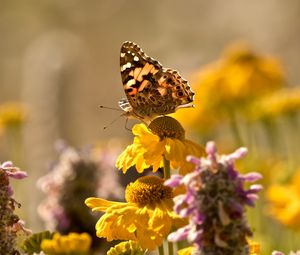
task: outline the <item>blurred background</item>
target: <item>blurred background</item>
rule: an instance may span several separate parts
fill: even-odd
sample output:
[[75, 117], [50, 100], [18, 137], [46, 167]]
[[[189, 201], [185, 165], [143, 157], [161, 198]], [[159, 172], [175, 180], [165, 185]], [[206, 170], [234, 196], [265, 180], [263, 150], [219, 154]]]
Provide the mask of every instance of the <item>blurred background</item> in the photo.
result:
[[[201, 112], [206, 106], [202, 95], [216, 95], [219, 91], [217, 86], [213, 93], [202, 92], [203, 85], [214, 83], [201, 78], [202, 72], [227, 72], [225, 67], [233, 61], [235, 66], [242, 67], [245, 61], [262, 61], [268, 82], [276, 85], [270, 91], [284, 89], [286, 101], [292, 95], [299, 95], [297, 88], [300, 78], [299, 66], [300, 38], [300, 2], [296, 0], [285, 1], [273, 0], [258, 1], [218, 0], [207, 1], [199, 0], [183, 1], [175, 0], [153, 1], [123, 0], [80, 1], [34, 0], [21, 1], [11, 0], [0, 0], [0, 103], [3, 119], [0, 129], [0, 162], [11, 160], [29, 173], [29, 177], [16, 187], [17, 198], [22, 204], [20, 211], [28, 226], [35, 230], [43, 229], [42, 221], [37, 215], [37, 207], [44, 195], [36, 188], [36, 181], [48, 172], [48, 165], [58, 157], [53, 145], [58, 139], [62, 139], [72, 146], [83, 147], [89, 144], [114, 145], [124, 142], [122, 150], [133, 136], [125, 128], [125, 118], [120, 118], [106, 130], [102, 128], [119, 116], [118, 112], [103, 109], [99, 110], [98, 106], [118, 107], [118, 100], [125, 96], [122, 86], [119, 63], [120, 48], [123, 42], [128, 40], [136, 42], [150, 56], [160, 61], [164, 66], [179, 70], [182, 76], [189, 80], [196, 93], [196, 108], [192, 114], [194, 122], [186, 123], [187, 136], [203, 144], [210, 139], [218, 140], [220, 151], [228, 151], [240, 145], [248, 146], [255, 156], [249, 158], [275, 160], [277, 169], [289, 174], [272, 177], [274, 163], [271, 167], [265, 162], [258, 166], [251, 162], [243, 168], [247, 171], [257, 171], [262, 168], [268, 177], [264, 187], [277, 183], [289, 184], [299, 163], [297, 158], [299, 137], [297, 126], [298, 96], [292, 108], [293, 120], [280, 119], [280, 132], [275, 135], [276, 145], [269, 143], [275, 139], [267, 136], [275, 130], [268, 129], [264, 134], [260, 129], [247, 129], [249, 121], [245, 116], [251, 116], [251, 123], [265, 118], [252, 113], [271, 107], [269, 103], [257, 103], [262, 97], [256, 97], [257, 88], [251, 78], [246, 91], [240, 88], [238, 95], [245, 91], [253, 99], [249, 108], [249, 98], [231, 97], [225, 111], [219, 115], [212, 111]], [[271, 221], [274, 227], [271, 231], [263, 231], [259, 226], [267, 216], [254, 216], [253, 222], [259, 241], [265, 241], [265, 250], [271, 249], [282, 238], [278, 233], [287, 228], [285, 249], [295, 249], [297, 234], [282, 224]], [[236, 98], [247, 102], [246, 111], [227, 115], [234, 107], [240, 108], [241, 100], [234, 103]], [[264, 214], [265, 207], [261, 206], [254, 213]], [[215, 120], [211, 122], [204, 118], [215, 115]], [[274, 126], [268, 114], [267, 125]], [[219, 109], [223, 107], [222, 103], [213, 105]], [[272, 102], [277, 103], [276, 95]]]

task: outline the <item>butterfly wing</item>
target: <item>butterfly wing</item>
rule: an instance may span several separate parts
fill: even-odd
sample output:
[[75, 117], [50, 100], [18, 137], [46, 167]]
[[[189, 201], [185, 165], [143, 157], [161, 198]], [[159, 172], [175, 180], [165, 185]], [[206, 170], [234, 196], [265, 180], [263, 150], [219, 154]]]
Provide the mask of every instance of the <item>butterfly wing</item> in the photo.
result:
[[124, 90], [128, 100], [127, 104], [123, 99], [119, 103], [121, 108], [130, 113], [136, 117], [141, 118], [147, 117], [151, 118], [158, 115], [168, 114], [176, 111], [176, 107], [187, 104], [192, 103], [194, 93], [191, 91], [187, 81], [182, 78], [177, 71], [163, 68], [159, 62], [146, 55], [139, 46], [132, 42], [124, 42], [121, 48], [120, 64], [121, 66], [121, 74]]

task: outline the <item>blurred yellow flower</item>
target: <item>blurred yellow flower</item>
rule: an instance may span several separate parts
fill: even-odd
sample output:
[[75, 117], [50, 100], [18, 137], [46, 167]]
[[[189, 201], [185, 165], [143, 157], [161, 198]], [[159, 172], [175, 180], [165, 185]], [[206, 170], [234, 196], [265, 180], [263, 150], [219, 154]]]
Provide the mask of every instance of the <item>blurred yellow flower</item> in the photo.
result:
[[196, 129], [204, 131], [208, 131], [213, 127], [219, 125], [222, 120], [228, 120], [231, 116], [232, 112], [241, 110], [251, 102], [262, 96], [266, 95], [281, 88], [285, 85], [285, 79], [282, 68], [278, 61], [273, 57], [261, 55], [255, 52], [244, 44], [234, 44], [227, 49], [219, 60], [205, 67], [200, 71], [192, 85], [197, 95], [195, 103], [197, 110], [191, 111], [188, 119], [185, 110], [178, 111], [174, 116]]
[[292, 180], [290, 184], [282, 185], [274, 185], [270, 187], [267, 191], [267, 197], [270, 202], [270, 204], [268, 212], [275, 218], [284, 225], [297, 230], [300, 230], [300, 220], [299, 222], [300, 214], [300, 170], [298, 170]]
[[258, 101], [250, 105], [250, 110], [248, 115], [251, 119], [255, 120], [259, 119], [272, 118], [280, 116], [293, 114], [299, 112], [300, 108], [300, 89], [297, 87], [293, 88], [288, 88], [277, 91], [273, 93], [262, 98]]
[[137, 241], [143, 250], [147, 249], [152, 250], [162, 245], [164, 238], [170, 233], [172, 226], [179, 226], [184, 222], [173, 211], [172, 189], [163, 185], [163, 179], [153, 176], [146, 176], [138, 179], [133, 183], [129, 184], [126, 189], [126, 202], [115, 202], [93, 197], [86, 199], [85, 204], [94, 211], [106, 212], [99, 220], [96, 225], [96, 232], [97, 236], [107, 238], [108, 241], [117, 240], [130, 240]]
[[194, 254], [196, 248], [194, 246], [190, 246], [185, 248], [184, 248], [177, 251], [177, 254], [180, 255], [190, 255]]
[[129, 168], [135, 165], [136, 169], [140, 173], [151, 166], [153, 167], [153, 172], [157, 172], [158, 168], [163, 166], [163, 157], [170, 161], [171, 167], [173, 169], [179, 169], [180, 173], [186, 173], [194, 169], [194, 165], [186, 161], [186, 155], [193, 155], [197, 157], [201, 157], [205, 154], [204, 149], [200, 146], [193, 142], [184, 138], [185, 131], [177, 120], [168, 116], [163, 116], [155, 119], [151, 122], [148, 128], [143, 124], [138, 124], [133, 127], [132, 131], [135, 136], [133, 143], [126, 148], [118, 158], [116, 164], [117, 168], [122, 169], [123, 173], [126, 173]]
[[1, 104], [0, 107], [0, 126], [6, 129], [17, 127], [21, 126], [25, 121], [27, 116], [25, 108], [22, 104], [15, 102], [6, 102], [8, 103]]
[[129, 240], [130, 241], [126, 241], [122, 242], [111, 248], [110, 249], [107, 253], [107, 255], [144, 255], [145, 253], [137, 242]]
[[250, 240], [248, 240], [249, 249], [250, 253], [250, 255], [259, 255], [260, 253], [260, 244], [257, 242]]
[[91, 244], [92, 241], [90, 236], [86, 233], [79, 234], [77, 233], [70, 233], [67, 235], [63, 236], [59, 235], [61, 234], [55, 233], [52, 239], [44, 239], [41, 244], [41, 248], [44, 253], [48, 255], [83, 255], [88, 254]]

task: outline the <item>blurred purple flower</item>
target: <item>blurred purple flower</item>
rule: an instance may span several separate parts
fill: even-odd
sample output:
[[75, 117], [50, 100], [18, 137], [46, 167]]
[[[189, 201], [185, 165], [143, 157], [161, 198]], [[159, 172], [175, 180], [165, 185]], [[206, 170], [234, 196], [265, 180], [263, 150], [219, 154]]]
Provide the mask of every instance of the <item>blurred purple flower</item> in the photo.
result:
[[13, 166], [13, 165], [11, 161], [7, 161], [3, 163], [2, 163], [0, 167], [0, 168], [4, 170], [8, 176], [13, 178], [16, 179], [22, 179], [28, 176], [26, 172], [25, 171], [21, 171], [18, 167]]
[[63, 234], [71, 232], [87, 232], [96, 238], [94, 227], [99, 216], [91, 213], [89, 209], [84, 206], [84, 200], [88, 197], [104, 197], [108, 199], [120, 200], [123, 195], [124, 189], [120, 185], [118, 179], [118, 171], [114, 168], [115, 159], [119, 152], [117, 149], [104, 147], [94, 147], [90, 146], [80, 150], [71, 147], [60, 141], [56, 146], [59, 153], [59, 160], [53, 164], [48, 174], [39, 179], [37, 185], [47, 196], [45, 200], [39, 205], [38, 212], [46, 224], [46, 227], [52, 231], [57, 231]]
[[[274, 251], [273, 250], [272, 255], [285, 255], [285, 254], [279, 251]], [[300, 250], [295, 252], [290, 252], [289, 255], [300, 255]]]
[[250, 173], [243, 175], [236, 170], [234, 164], [235, 160], [239, 159], [245, 156], [247, 152], [247, 148], [241, 148], [229, 155], [218, 155], [216, 146], [213, 142], [209, 142], [206, 147], [207, 157], [199, 159], [189, 156], [187, 160], [195, 164], [195, 170], [184, 176], [174, 175], [164, 183], [172, 187], [176, 187], [180, 185], [184, 185], [186, 189], [186, 194], [176, 196], [174, 199], [174, 209], [176, 213], [182, 217], [188, 217], [190, 221], [188, 225], [169, 235], [168, 240], [173, 241], [186, 240], [195, 245], [197, 253], [203, 255], [239, 255], [248, 254], [248, 247], [246, 238], [252, 234], [245, 217], [245, 205], [254, 206], [254, 202], [258, 198], [257, 193], [262, 189], [262, 185], [254, 184], [247, 189], [243, 186], [245, 182], [253, 182], [258, 180], [263, 177], [258, 173]]

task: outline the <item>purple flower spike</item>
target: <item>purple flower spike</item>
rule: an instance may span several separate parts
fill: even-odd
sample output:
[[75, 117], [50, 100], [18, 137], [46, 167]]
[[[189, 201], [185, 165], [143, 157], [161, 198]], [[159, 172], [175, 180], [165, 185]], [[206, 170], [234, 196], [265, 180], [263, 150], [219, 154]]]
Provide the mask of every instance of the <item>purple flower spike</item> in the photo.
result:
[[184, 227], [179, 229], [175, 232], [174, 232], [168, 236], [168, 241], [177, 242], [177, 241], [181, 241], [187, 239], [188, 235], [190, 232], [190, 226], [188, 225]]
[[250, 205], [248, 206], [253, 206], [255, 205], [255, 201], [259, 198], [258, 195], [254, 194], [248, 194], [247, 197], [249, 199], [245, 200], [245, 204]]
[[200, 159], [190, 155], [186, 157], [186, 159], [187, 161], [192, 163], [196, 165], [200, 164]]
[[182, 176], [177, 174], [173, 174], [175, 175], [172, 175], [170, 179], [166, 180], [164, 184], [167, 186], [174, 187], [175, 187], [179, 186], [182, 179]]
[[16, 248], [17, 232], [23, 231], [27, 235], [29, 231], [24, 226], [24, 224], [14, 212], [15, 208], [22, 206], [12, 197], [14, 192], [12, 187], [10, 184], [10, 177], [17, 179], [22, 179], [27, 176], [26, 172], [22, 171], [17, 167], [13, 166], [12, 162], [8, 161], [0, 165], [0, 181], [1, 185], [0, 194], [0, 250], [1, 254], [20, 254]]
[[248, 182], [254, 182], [261, 179], [262, 177], [263, 176], [259, 173], [255, 172], [251, 172], [251, 173], [240, 175], [240, 179], [241, 179]]
[[2, 169], [7, 168], [13, 167], [13, 163], [11, 161], [7, 161], [3, 163], [2, 163], [0, 167], [0, 168], [4, 168]]
[[17, 167], [13, 166], [13, 165], [11, 161], [7, 161], [2, 164], [1, 164], [0, 168], [2, 169], [6, 172], [7, 176], [11, 177], [15, 179], [22, 179], [28, 176], [26, 172], [22, 171]]
[[246, 156], [248, 152], [248, 149], [244, 147], [241, 147], [231, 154], [227, 156], [228, 160], [230, 160], [234, 161], [238, 159], [240, 159]]
[[5, 171], [8, 177], [11, 177], [15, 179], [22, 179], [28, 177], [28, 176], [27, 172], [23, 171], [20, 170], [20, 168], [13, 166], [9, 166], [11, 167], [5, 167], [1, 168], [0, 166], [0, 169]]
[[[274, 251], [273, 250], [272, 255], [285, 255], [285, 254], [279, 251]], [[300, 250], [299, 250], [295, 252], [292, 252], [292, 251], [288, 254], [291, 255], [300, 255]]]
[[28, 174], [26, 172], [22, 171], [18, 171], [20, 170], [16, 171], [8, 172], [8, 176], [9, 176], [15, 179], [22, 179], [28, 176]]
[[263, 189], [263, 186], [259, 184], [253, 184], [255, 185], [251, 185], [249, 189], [249, 192], [253, 193], [257, 193]]
[[241, 148], [229, 155], [225, 155], [219, 156], [214, 142], [209, 142], [206, 147], [207, 157], [203, 158], [195, 158], [190, 156], [186, 159], [195, 164], [195, 170], [183, 176], [176, 175], [166, 182], [168, 186], [175, 187], [181, 184], [186, 187], [187, 193], [174, 197], [174, 209], [176, 213], [182, 217], [188, 218], [190, 224], [170, 234], [168, 240], [175, 241], [186, 239], [190, 243], [194, 244], [197, 254], [206, 255], [244, 255], [248, 254], [248, 246], [247, 237], [252, 235], [245, 217], [245, 210], [246, 206], [253, 206], [258, 197], [257, 193], [262, 189], [261, 185], [255, 184], [251, 185], [247, 190], [244, 186], [245, 182], [254, 182], [263, 177], [258, 173], [251, 173], [243, 175], [236, 170], [234, 164], [236, 160], [244, 157], [247, 153], [247, 148]]
[[208, 154], [208, 158], [212, 161], [215, 162], [216, 160], [217, 148], [214, 142], [210, 141], [212, 142], [208, 142], [206, 146], [206, 153]]

